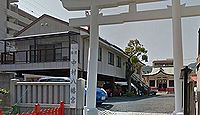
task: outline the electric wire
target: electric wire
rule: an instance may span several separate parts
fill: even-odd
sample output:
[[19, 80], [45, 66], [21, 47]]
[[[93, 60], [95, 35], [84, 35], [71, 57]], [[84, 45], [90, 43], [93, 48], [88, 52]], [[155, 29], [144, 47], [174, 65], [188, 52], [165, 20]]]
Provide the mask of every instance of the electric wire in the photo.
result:
[[39, 17], [41, 15], [39, 14], [36, 12], [35, 12], [27, 7], [23, 4], [24, 5], [20, 4], [20, 6], [24, 7], [24, 8], [32, 13], [33, 13], [37, 16], [35, 17]]
[[[38, 5], [37, 6], [33, 3], [32, 3], [28, 0], [26, 0], [28, 4], [29, 3], [32, 7], [34, 7], [41, 12], [44, 13], [47, 11], [56, 16], [59, 17], [59, 16], [52, 11], [50, 10], [46, 7], [43, 6], [45, 5], [42, 5], [36, 1], [32, 0], [34, 2]], [[39, 6], [41, 7], [38, 7]], [[43, 9], [44, 9], [44, 10], [43, 11]]]
[[57, 14], [52, 11], [47, 7], [43, 5], [42, 5], [38, 2], [34, 0], [31, 0], [40, 6], [44, 9], [48, 11], [54, 15], [58, 17], [59, 17]]

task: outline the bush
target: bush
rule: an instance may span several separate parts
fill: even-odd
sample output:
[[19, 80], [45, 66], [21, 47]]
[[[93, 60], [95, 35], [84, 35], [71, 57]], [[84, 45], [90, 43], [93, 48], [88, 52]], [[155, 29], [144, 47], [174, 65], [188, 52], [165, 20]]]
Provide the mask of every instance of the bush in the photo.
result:
[[8, 94], [10, 92], [5, 89], [1, 88], [0, 88], [0, 93], [4, 95]]
[[1, 88], [0, 89], [0, 106], [8, 106], [9, 104], [9, 91], [5, 89]]

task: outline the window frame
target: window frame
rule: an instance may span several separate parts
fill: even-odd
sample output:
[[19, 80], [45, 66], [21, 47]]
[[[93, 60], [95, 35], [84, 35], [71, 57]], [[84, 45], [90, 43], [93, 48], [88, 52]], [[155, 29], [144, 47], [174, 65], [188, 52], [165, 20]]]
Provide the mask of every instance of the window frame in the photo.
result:
[[117, 66], [117, 67], [121, 68], [122, 62], [122, 60], [120, 56], [117, 56], [117, 62], [116, 60]]
[[[153, 80], [149, 80], [149, 86], [152, 87], [156, 87], [155, 84], [156, 86], [155, 82], [157, 81]], [[154, 82], [154, 86], [150, 83], [153, 81]]]
[[98, 61], [102, 61], [102, 48], [100, 46], [98, 49]]
[[[169, 85], [168, 83], [169, 87], [173, 87], [174, 87], [174, 80], [170, 80], [169, 80]], [[170, 81], [173, 81], [173, 86], [171, 86], [171, 85]]]
[[114, 53], [110, 52], [108, 52], [108, 64], [115, 66], [114, 65]]

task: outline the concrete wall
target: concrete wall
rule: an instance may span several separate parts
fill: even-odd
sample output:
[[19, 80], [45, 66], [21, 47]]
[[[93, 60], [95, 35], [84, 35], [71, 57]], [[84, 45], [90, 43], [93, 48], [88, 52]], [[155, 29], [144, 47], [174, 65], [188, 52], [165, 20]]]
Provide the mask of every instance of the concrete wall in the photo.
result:
[[[10, 91], [10, 79], [14, 78], [14, 74], [12, 73], [0, 73], [0, 88], [7, 89], [5, 90]], [[9, 94], [3, 95], [4, 94], [0, 94], [0, 99], [4, 100], [3, 101], [0, 105], [0, 108], [2, 106], [3, 107], [10, 106], [10, 100], [9, 96], [10, 98]]]
[[3, 88], [9, 90], [10, 88], [10, 79], [14, 78], [14, 73], [2, 73], [4, 72], [0, 73], [0, 88]]
[[84, 106], [84, 98], [85, 80], [83, 79], [78, 79], [77, 82], [76, 101], [76, 108], [74, 108], [74, 109], [70, 107], [70, 83], [68, 82], [20, 82], [16, 79], [12, 79], [11, 82], [12, 82], [10, 86], [11, 87], [10, 94], [11, 103], [14, 104], [18, 104], [16, 105], [20, 108], [20, 112], [25, 112], [29, 111], [29, 112], [33, 110], [34, 105], [37, 103], [39, 103], [41, 108], [54, 108], [59, 106], [60, 101], [64, 101], [65, 105], [65, 111], [71, 115], [82, 115]]
[[6, 37], [7, 36], [6, 32], [7, 28], [6, 24], [7, 25], [6, 21], [7, 13], [7, 0], [1, 0], [0, 3], [0, 18], [1, 16], [0, 21], [0, 39], [2, 39]]

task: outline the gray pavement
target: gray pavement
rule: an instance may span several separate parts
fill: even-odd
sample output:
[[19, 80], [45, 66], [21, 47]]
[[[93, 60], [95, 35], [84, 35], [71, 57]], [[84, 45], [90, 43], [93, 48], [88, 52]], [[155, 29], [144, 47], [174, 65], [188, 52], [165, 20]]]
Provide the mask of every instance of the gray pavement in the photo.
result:
[[115, 97], [109, 98], [107, 102], [102, 105], [98, 107], [99, 111], [99, 115], [169, 115], [173, 112], [175, 107], [174, 104], [174, 94], [161, 94], [158, 96], [145, 96], [141, 97], [137, 96], [133, 97]]

